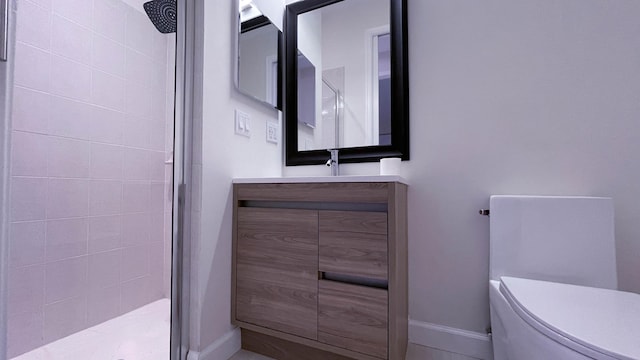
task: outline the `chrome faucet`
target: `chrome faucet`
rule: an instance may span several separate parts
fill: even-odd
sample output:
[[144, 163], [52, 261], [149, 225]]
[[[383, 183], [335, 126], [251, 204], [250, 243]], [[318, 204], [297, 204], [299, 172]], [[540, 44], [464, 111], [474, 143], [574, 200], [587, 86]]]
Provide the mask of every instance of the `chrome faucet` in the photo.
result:
[[330, 167], [331, 169], [331, 176], [338, 176], [339, 174], [339, 170], [338, 149], [328, 149], [327, 151], [331, 153], [331, 155], [330, 159], [326, 162], [326, 166]]

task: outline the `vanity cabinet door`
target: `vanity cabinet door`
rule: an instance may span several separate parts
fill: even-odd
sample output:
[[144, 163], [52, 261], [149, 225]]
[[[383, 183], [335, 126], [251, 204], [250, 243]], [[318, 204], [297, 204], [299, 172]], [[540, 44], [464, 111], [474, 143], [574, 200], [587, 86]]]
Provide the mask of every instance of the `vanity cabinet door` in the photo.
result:
[[319, 280], [318, 310], [318, 340], [321, 342], [384, 359], [388, 358], [388, 302], [387, 291], [383, 289], [362, 286], [324, 280]]
[[238, 207], [237, 213], [236, 284], [236, 320], [311, 339], [317, 340], [318, 242], [318, 211]]
[[346, 211], [321, 211], [319, 221], [319, 270], [323, 272], [361, 277], [369, 279], [388, 280], [388, 236], [387, 213], [381, 212]]

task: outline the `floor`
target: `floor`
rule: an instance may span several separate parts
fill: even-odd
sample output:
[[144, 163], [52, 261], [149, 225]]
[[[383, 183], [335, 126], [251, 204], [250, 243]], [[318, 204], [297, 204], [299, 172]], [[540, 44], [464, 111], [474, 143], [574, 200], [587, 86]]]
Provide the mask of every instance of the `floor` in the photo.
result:
[[[462, 355], [440, 350], [413, 344], [409, 344], [406, 357], [406, 360], [477, 360], [477, 359]], [[228, 360], [272, 360], [274, 359], [243, 350], [242, 349]]]
[[[162, 299], [111, 320], [72, 335], [12, 359], [13, 360], [67, 360], [72, 359], [95, 360], [169, 360], [170, 310], [170, 299]], [[413, 344], [409, 344], [406, 360], [476, 360], [466, 356]], [[241, 350], [228, 360], [273, 360], [273, 359], [243, 350]]]
[[163, 299], [152, 303], [116, 318], [74, 334], [12, 359], [13, 360], [68, 360], [72, 359], [93, 360], [169, 360], [170, 318], [170, 299]]

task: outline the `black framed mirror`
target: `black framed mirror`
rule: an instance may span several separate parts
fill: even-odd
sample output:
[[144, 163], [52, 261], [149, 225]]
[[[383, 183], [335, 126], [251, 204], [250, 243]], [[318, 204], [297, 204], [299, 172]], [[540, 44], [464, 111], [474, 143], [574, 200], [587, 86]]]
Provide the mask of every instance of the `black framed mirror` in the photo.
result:
[[282, 33], [269, 17], [264, 14], [252, 0], [238, 0], [238, 19], [237, 52], [235, 81], [236, 87], [240, 92], [261, 102], [282, 110], [282, 73], [284, 67], [282, 57], [283, 37]]
[[406, 0], [304, 0], [287, 5], [285, 12], [285, 92], [284, 105], [286, 166], [324, 164], [330, 156], [326, 149], [339, 149], [340, 163], [371, 162], [387, 157], [400, 157], [404, 160], [409, 160], [409, 109], [407, 15]]

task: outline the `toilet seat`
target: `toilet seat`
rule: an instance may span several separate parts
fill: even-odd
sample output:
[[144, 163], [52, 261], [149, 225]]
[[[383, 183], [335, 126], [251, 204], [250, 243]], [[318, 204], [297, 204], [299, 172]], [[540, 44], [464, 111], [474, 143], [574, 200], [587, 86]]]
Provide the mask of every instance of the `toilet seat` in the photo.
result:
[[551, 339], [594, 359], [607, 359], [636, 360], [640, 359], [640, 295], [626, 292], [511, 277], [501, 277], [500, 290], [516, 313], [530, 325]]

